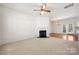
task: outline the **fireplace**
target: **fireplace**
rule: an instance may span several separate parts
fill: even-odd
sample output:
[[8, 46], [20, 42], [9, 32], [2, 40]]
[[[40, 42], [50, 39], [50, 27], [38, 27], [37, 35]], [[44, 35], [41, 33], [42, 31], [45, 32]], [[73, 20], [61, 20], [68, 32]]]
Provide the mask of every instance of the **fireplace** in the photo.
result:
[[42, 38], [46, 38], [47, 36], [46, 30], [40, 30], [39, 33], [39, 37]]

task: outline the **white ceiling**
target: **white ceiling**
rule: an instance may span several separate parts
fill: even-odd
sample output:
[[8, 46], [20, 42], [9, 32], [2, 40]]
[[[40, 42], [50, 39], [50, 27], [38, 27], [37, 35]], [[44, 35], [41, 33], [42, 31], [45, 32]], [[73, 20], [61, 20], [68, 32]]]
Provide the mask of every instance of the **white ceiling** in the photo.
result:
[[[74, 4], [74, 6], [67, 9], [64, 9], [64, 6], [68, 5], [70, 3], [48, 3], [48, 7], [52, 12], [49, 14], [45, 16], [49, 16], [55, 19], [56, 18], [60, 18], [68, 16], [66, 17], [71, 16], [77, 15], [76, 14], [76, 6], [78, 6], [79, 4]], [[18, 11], [28, 14], [35, 16], [40, 16], [38, 11], [34, 11], [32, 10], [40, 8], [41, 3], [3, 3], [5, 4], [0, 4], [9, 8], [11, 8]]]

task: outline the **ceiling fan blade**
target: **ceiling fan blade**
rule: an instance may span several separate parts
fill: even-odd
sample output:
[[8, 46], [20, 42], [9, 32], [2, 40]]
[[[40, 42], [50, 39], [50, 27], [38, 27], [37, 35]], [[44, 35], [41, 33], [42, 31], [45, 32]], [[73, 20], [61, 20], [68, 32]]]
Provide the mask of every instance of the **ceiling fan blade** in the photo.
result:
[[32, 11], [42, 11], [39, 9], [35, 9]]
[[43, 10], [46, 12], [52, 12], [49, 10]]
[[34, 11], [41, 11], [50, 12], [52, 11], [48, 10], [40, 9], [42, 10], [38, 9], [34, 9]]

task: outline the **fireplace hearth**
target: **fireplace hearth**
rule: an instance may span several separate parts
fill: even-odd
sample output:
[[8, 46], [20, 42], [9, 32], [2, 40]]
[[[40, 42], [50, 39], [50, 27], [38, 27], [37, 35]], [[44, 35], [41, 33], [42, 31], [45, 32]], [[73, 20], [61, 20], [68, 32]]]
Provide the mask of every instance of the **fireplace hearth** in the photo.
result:
[[46, 30], [40, 30], [39, 33], [39, 38], [46, 38], [47, 36]]

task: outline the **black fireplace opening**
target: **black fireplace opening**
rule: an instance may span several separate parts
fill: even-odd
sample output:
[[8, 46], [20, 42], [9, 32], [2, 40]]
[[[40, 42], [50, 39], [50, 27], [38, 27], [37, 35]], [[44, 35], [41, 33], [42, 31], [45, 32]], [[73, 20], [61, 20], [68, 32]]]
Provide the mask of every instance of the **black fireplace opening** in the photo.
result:
[[47, 36], [46, 30], [40, 30], [39, 33], [39, 37], [42, 38], [46, 38]]

